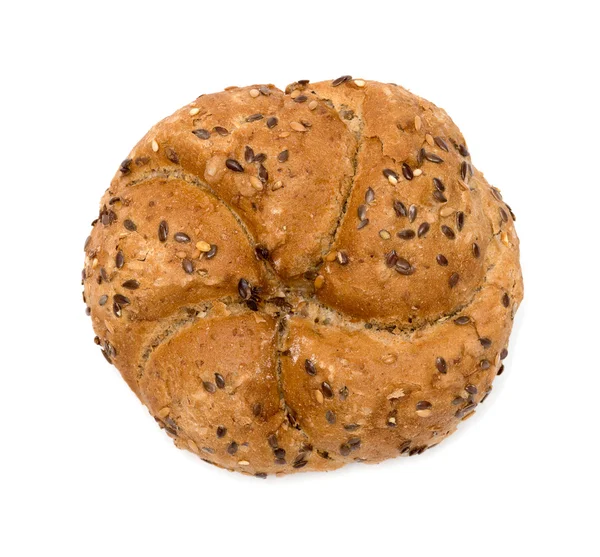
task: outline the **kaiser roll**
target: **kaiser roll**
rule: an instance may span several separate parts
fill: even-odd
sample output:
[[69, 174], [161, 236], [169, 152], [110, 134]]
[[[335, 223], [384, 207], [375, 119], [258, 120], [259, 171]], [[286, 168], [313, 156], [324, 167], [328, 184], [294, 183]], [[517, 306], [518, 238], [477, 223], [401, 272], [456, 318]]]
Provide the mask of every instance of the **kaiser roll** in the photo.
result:
[[126, 382], [177, 445], [218, 466], [260, 477], [310, 470], [333, 470], [351, 462], [375, 463], [395, 456], [420, 454], [449, 436], [491, 392], [493, 379], [501, 373], [514, 316], [523, 294], [518, 240], [510, 207], [474, 166], [463, 136], [444, 110], [396, 85], [342, 77], [326, 83], [295, 82], [283, 92], [272, 85], [229, 88], [220, 93], [203, 95], [154, 126], [123, 161], [100, 205], [100, 213], [85, 244], [84, 297], [103, 356], [118, 368]]

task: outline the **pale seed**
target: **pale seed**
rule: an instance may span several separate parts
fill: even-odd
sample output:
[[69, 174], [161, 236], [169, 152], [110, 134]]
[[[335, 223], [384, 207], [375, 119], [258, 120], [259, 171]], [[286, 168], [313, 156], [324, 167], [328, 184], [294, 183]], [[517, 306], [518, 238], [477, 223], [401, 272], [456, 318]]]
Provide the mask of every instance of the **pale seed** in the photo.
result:
[[301, 132], [305, 132], [307, 131], [305, 127], [305, 126], [298, 122], [294, 121], [293, 120], [290, 124], [290, 126], [294, 131]]
[[308, 107], [311, 111], [317, 108], [318, 104], [318, 103], [315, 99], [308, 104]]
[[394, 176], [390, 174], [389, 176], [388, 174], [388, 181], [393, 185], [397, 185], [398, 181], [398, 179]]
[[416, 176], [420, 176], [422, 174], [422, 170], [420, 169], [416, 169], [413, 171], [413, 175]]
[[401, 398], [405, 396], [403, 389], [399, 388], [401, 389], [398, 389], [388, 395], [387, 398], [389, 400]]
[[196, 248], [202, 252], [207, 252], [211, 250], [211, 248], [210, 244], [205, 241], [200, 241], [196, 243]]
[[255, 98], [259, 96], [260, 95], [260, 91], [257, 89], [253, 89], [255, 88], [251, 89], [250, 89], [249, 93], [252, 98]]
[[197, 115], [200, 111], [200, 109], [196, 107], [195, 107], [191, 109], [190, 109], [189, 113], [192, 117], [193, 116]]
[[315, 397], [317, 401], [319, 404], [323, 404], [324, 400], [324, 399], [323, 395], [321, 391], [317, 389], [316, 391], [315, 389]]
[[416, 412], [418, 416], [425, 418], [431, 416], [432, 412], [432, 410], [430, 409], [424, 409], [422, 410], [417, 410]]
[[151, 147], [153, 152], [158, 152], [159, 148], [159, 146], [156, 140], [153, 139], [151, 143]]
[[275, 191], [283, 187], [283, 183], [280, 181], [276, 181], [272, 186], [272, 191]]
[[294, 99], [301, 95], [301, 91], [299, 89], [295, 89], [290, 95], [291, 98]]
[[420, 130], [422, 126], [422, 122], [420, 117], [417, 115], [416, 117], [415, 115], [414, 122], [416, 131], [418, 131]]
[[164, 418], [169, 415], [170, 411], [170, 407], [165, 407], [159, 411], [157, 415], [160, 418]]
[[397, 359], [397, 355], [389, 353], [391, 354], [386, 354], [381, 358], [383, 362], [384, 363], [389, 365], [395, 363]]
[[320, 289], [324, 285], [325, 279], [323, 275], [318, 275], [314, 281], [314, 285], [315, 289]]
[[253, 187], [257, 190], [259, 191], [263, 190], [263, 185], [261, 181], [256, 177], [254, 176], [250, 176], [250, 182], [252, 186]]
[[386, 240], [390, 239], [391, 235], [387, 230], [380, 230], [379, 233], [380, 237], [385, 240]]
[[248, 466], [250, 464], [249, 461], [244, 460], [240, 460], [238, 463], [238, 465], [243, 466]]
[[425, 137], [426, 141], [429, 145], [433, 147], [435, 145], [434, 141], [433, 136], [429, 135], [431, 134], [426, 134]]
[[336, 257], [336, 253], [332, 251], [328, 254], [327, 255], [325, 258], [326, 261], [331, 262], [335, 261]]
[[365, 86], [365, 81], [361, 79], [355, 79], [354, 82], [357, 87], [361, 87], [361, 88]]

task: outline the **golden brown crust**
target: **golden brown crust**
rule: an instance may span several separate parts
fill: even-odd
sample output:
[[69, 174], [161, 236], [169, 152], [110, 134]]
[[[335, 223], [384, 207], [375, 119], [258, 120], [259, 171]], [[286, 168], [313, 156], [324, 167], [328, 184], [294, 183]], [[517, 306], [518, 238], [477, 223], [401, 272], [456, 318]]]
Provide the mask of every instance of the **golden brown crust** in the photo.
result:
[[219, 466], [256, 475], [335, 469], [351, 461], [375, 462], [401, 454], [417, 454], [443, 440], [487, 396], [503, 362], [514, 315], [523, 295], [517, 239], [511, 209], [473, 166], [461, 133], [443, 110], [395, 85], [348, 79], [313, 84], [293, 83], [283, 93], [271, 85], [240, 88], [203, 96], [153, 127], [124, 161], [102, 201], [100, 215], [86, 244], [84, 295], [103, 354], [117, 366], [132, 389], [178, 445]]

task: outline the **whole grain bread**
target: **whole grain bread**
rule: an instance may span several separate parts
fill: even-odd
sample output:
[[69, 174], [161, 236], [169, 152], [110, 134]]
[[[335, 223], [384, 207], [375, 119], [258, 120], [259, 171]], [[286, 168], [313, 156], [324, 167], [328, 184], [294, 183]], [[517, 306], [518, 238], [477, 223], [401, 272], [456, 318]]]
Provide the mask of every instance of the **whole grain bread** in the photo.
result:
[[85, 245], [84, 298], [104, 357], [119, 369], [127, 383], [177, 445], [220, 467], [260, 476], [310, 470], [331, 470], [353, 461], [373, 463], [396, 456], [420, 454], [451, 434], [491, 392], [493, 379], [502, 372], [512, 322], [523, 292], [513, 212], [473, 165], [463, 136], [444, 110], [398, 86], [342, 76], [330, 83], [293, 82], [284, 92], [271, 85], [255, 85], [202, 96], [154, 126], [123, 161], [101, 203], [100, 214]]

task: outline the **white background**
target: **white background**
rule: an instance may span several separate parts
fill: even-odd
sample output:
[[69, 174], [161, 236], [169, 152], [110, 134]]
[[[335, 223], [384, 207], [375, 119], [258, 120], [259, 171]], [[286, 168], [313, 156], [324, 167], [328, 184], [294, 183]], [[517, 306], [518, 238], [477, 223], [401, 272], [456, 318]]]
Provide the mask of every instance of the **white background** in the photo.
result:
[[[599, 246], [600, 158], [597, 1], [360, 2], [174, 2], [2, 2], [0, 10], [1, 306], [0, 554], [4, 556], [247, 555], [599, 555], [598, 411], [600, 407]], [[475, 164], [516, 211], [527, 297], [518, 314], [505, 374], [496, 381], [493, 393], [472, 419], [435, 451], [374, 466], [356, 465], [328, 474], [301, 474], [280, 479], [257, 480], [217, 469], [176, 448], [100, 354], [79, 293], [84, 242], [100, 198], [122, 158], [153, 123], [200, 95], [230, 86], [272, 82], [281, 87], [297, 79], [328, 80], [343, 74], [401, 84], [445, 108], [464, 132]]]

